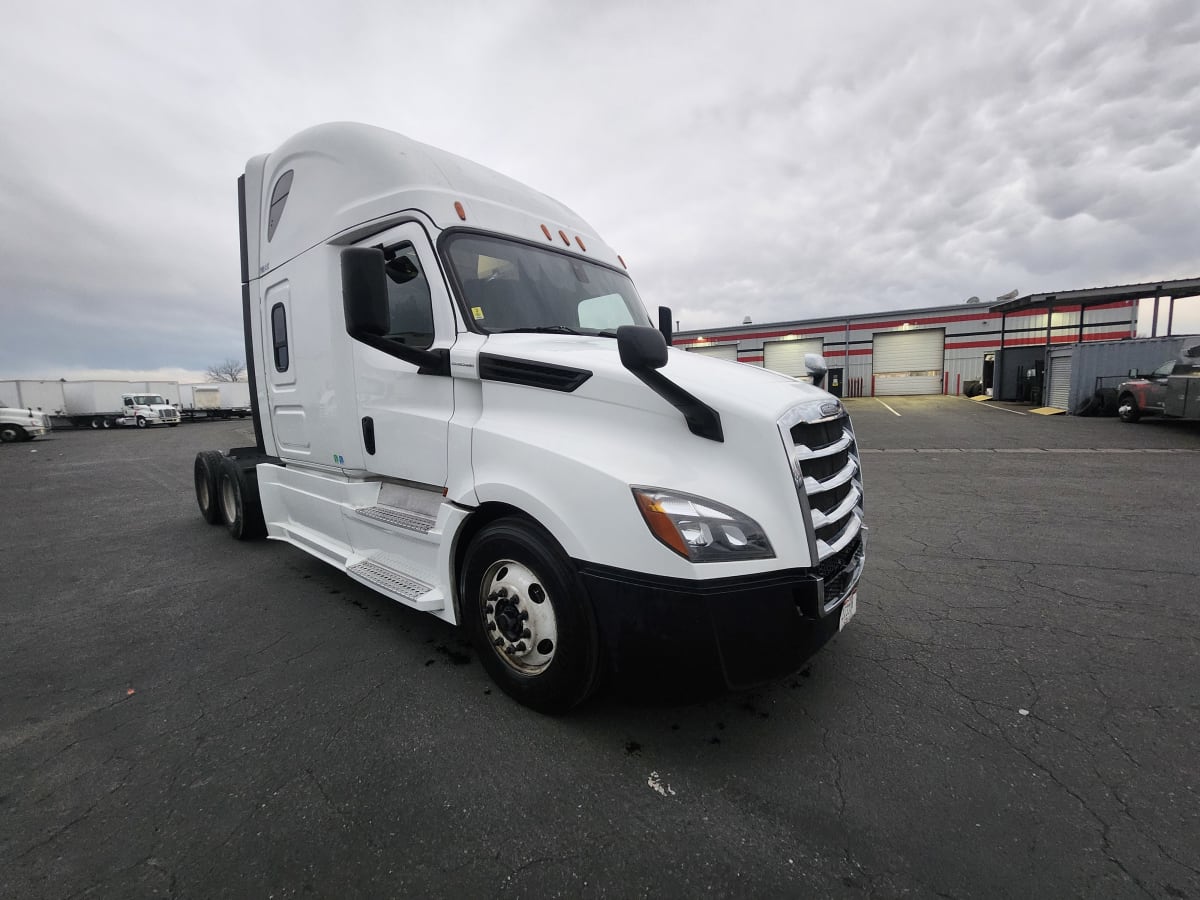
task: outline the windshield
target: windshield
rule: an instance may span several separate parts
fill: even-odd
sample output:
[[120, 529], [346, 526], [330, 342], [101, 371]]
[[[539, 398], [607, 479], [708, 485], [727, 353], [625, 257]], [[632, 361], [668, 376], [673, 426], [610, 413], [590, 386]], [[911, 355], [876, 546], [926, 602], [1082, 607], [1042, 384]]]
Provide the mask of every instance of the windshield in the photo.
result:
[[164, 405], [165, 401], [161, 395], [133, 395], [132, 399], [135, 405]]
[[522, 331], [615, 335], [616, 328], [623, 325], [647, 326], [651, 324], [631, 280], [626, 275], [600, 265], [565, 254], [497, 238], [463, 234], [449, 237], [446, 251], [465, 300], [466, 312], [484, 333]]

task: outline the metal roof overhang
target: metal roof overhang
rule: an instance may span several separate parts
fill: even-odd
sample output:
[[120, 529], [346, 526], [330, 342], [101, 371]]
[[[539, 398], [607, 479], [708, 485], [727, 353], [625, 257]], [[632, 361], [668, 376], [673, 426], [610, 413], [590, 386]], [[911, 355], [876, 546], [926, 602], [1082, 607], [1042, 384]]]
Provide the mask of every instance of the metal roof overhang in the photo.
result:
[[1077, 305], [1086, 308], [1119, 301], [1161, 298], [1180, 298], [1200, 295], [1200, 277], [1156, 282], [1032, 294], [989, 307], [993, 312], [1008, 314], [1034, 308], [1043, 308], [1049, 304], [1060, 305]]

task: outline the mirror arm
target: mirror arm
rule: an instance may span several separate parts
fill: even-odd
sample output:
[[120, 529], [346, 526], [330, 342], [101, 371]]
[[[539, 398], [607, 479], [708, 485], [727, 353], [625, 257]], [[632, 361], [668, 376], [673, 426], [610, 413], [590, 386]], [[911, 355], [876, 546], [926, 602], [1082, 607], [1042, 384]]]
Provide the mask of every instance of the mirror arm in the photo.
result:
[[697, 436], [719, 442], [723, 442], [723, 432], [720, 414], [715, 410], [654, 369], [631, 369], [632, 374], [645, 384], [653, 391], [681, 412], [691, 432]]
[[387, 354], [419, 367], [418, 374], [450, 376], [450, 360], [449, 351], [443, 348], [428, 350], [413, 348], [393, 339], [368, 333], [352, 333], [351, 337]]

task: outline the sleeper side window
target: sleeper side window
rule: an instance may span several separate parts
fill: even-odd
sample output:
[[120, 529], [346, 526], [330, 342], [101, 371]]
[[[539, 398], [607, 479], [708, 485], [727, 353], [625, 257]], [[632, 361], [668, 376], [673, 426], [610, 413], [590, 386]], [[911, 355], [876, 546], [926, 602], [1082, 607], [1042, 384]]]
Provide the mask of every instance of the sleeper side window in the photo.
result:
[[277, 303], [271, 308], [271, 323], [274, 363], [277, 371], [284, 372], [288, 370], [289, 366], [288, 337], [287, 332], [286, 312], [283, 303]]
[[417, 349], [428, 349], [434, 341], [434, 324], [430, 287], [414, 247], [410, 241], [385, 249], [388, 297], [389, 301], [390, 327], [386, 337]]

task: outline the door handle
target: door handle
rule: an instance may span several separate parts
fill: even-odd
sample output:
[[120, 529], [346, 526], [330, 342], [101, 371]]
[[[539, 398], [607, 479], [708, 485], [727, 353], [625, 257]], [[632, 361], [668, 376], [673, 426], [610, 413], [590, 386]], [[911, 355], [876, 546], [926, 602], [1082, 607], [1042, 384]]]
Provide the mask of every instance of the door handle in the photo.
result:
[[365, 450], [370, 455], [374, 455], [376, 450], [374, 424], [373, 420], [370, 416], [362, 418], [362, 427]]

